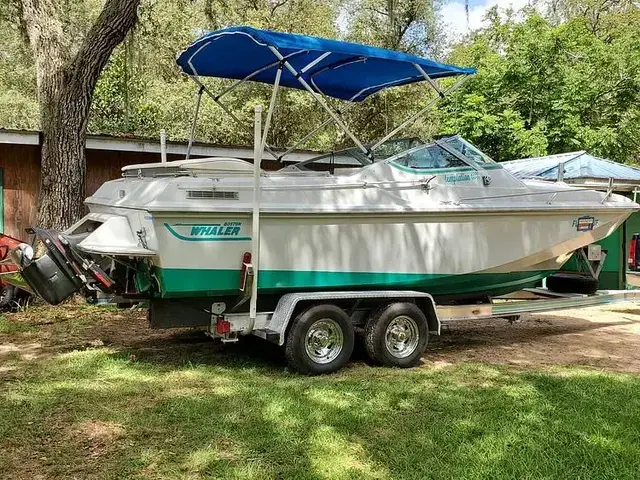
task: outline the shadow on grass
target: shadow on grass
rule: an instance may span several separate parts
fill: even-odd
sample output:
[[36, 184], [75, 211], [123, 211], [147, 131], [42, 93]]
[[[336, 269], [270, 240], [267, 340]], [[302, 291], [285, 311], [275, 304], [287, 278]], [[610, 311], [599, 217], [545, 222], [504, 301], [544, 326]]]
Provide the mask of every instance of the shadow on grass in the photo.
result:
[[[252, 364], [256, 368], [267, 368], [284, 369], [286, 365], [282, 349], [275, 345], [251, 336], [241, 338], [238, 343], [225, 345], [213, 341], [200, 330], [187, 330], [169, 335], [144, 337], [126, 345], [121, 342], [112, 344], [116, 348], [128, 352], [153, 363], [179, 366], [189, 362], [232, 367], [236, 365], [244, 366]], [[509, 325], [506, 320], [498, 319], [458, 323], [444, 329], [441, 336], [431, 336], [424, 357], [427, 361], [431, 354], [445, 355], [477, 347], [492, 346], [501, 347], [524, 343], [533, 343], [549, 338], [563, 335], [588, 334], [599, 329], [629, 324], [629, 321], [598, 323], [580, 319], [572, 319], [572, 323], [567, 323], [565, 317], [545, 315], [543, 319], [531, 319], [516, 325]], [[368, 361], [361, 343], [356, 341], [352, 362], [360, 363]], [[637, 335], [616, 332], [616, 340], [623, 340], [627, 335], [630, 341], [637, 342]]]
[[[310, 378], [285, 373], [278, 362], [266, 366], [262, 352], [256, 359], [247, 344], [237, 352], [221, 354], [214, 350], [180, 364], [189, 349], [171, 353], [173, 362], [159, 362], [153, 349], [140, 348], [134, 362], [129, 353], [102, 348], [68, 353], [45, 365], [29, 379], [2, 390], [1, 418], [11, 419], [0, 425], [0, 438], [10, 461], [0, 468], [4, 478], [22, 469], [21, 456], [29, 452], [43, 472], [52, 477], [115, 478], [416, 478], [636, 478], [640, 467], [640, 397], [640, 378], [628, 375], [611, 375], [575, 369], [563, 369], [548, 373], [525, 372], [473, 364], [462, 364], [439, 369], [394, 370], [355, 365], [336, 375]], [[117, 426], [118, 437], [95, 448], [95, 438], [83, 438], [87, 423]]]

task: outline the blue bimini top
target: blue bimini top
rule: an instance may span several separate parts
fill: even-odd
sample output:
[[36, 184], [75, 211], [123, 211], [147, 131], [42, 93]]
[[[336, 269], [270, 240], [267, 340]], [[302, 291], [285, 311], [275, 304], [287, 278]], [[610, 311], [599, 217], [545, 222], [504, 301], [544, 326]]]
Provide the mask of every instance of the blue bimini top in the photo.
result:
[[[189, 75], [206, 76], [241, 80], [251, 75], [250, 80], [270, 84], [274, 84], [279, 62], [273, 50], [277, 50], [309, 85], [322, 94], [339, 99], [358, 102], [383, 89], [395, 86], [405, 85], [426, 80], [416, 65], [420, 67], [431, 79], [475, 73], [475, 69], [458, 67], [436, 62], [425, 58], [390, 50], [353, 43], [295, 34], [262, 30], [244, 26], [237, 26], [211, 32], [199, 38], [178, 55], [177, 62], [181, 69]], [[280, 86], [298, 89], [305, 88], [291, 71], [283, 67]]]

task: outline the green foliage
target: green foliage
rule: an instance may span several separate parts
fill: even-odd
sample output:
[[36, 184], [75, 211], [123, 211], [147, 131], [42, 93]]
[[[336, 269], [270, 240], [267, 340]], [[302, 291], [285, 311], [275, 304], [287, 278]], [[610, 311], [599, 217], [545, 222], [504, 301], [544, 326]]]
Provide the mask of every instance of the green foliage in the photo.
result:
[[478, 73], [442, 112], [444, 129], [459, 131], [500, 160], [520, 157], [533, 153], [557, 153], [583, 149], [597, 155], [622, 161], [635, 161], [640, 153], [640, 146], [634, 137], [640, 127], [640, 11], [636, 9], [602, 13], [597, 30], [588, 16], [579, 15], [557, 25], [532, 11], [522, 23], [511, 20], [502, 21], [494, 11], [491, 15], [491, 25], [455, 48], [451, 55], [451, 61], [478, 66]]
[[455, 108], [460, 110], [454, 114], [445, 118], [443, 122], [444, 133], [460, 133], [471, 142], [477, 145], [494, 159], [498, 161], [506, 159], [521, 158], [544, 155], [547, 150], [547, 140], [540, 125], [536, 124], [533, 128], [527, 129], [524, 121], [518, 112], [510, 108], [506, 108], [501, 111], [494, 111], [491, 107], [491, 102], [483, 95], [479, 93], [467, 93], [456, 98]]
[[36, 129], [38, 124], [38, 106], [35, 85], [35, 70], [30, 53], [23, 35], [16, 3], [10, 2], [0, 4], [0, 30], [2, 34], [0, 38], [0, 128]]
[[137, 75], [131, 52], [130, 42], [126, 42], [124, 47], [120, 47], [114, 52], [95, 89], [92, 103], [91, 130], [97, 132], [117, 132], [122, 134], [133, 133], [145, 136], [155, 136], [159, 129], [158, 120], [159, 109], [157, 105], [148, 103], [145, 98], [146, 84], [146, 77], [142, 75]]

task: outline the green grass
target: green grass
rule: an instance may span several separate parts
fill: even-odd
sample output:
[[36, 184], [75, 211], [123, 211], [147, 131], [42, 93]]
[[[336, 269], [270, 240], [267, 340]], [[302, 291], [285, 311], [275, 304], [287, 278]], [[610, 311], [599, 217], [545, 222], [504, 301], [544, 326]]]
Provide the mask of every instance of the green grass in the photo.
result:
[[466, 479], [569, 478], [637, 479], [640, 471], [640, 377], [576, 368], [562, 368], [534, 371], [478, 364], [460, 364], [404, 370], [373, 368], [357, 362], [336, 375], [310, 378], [287, 372], [281, 360], [259, 350], [267, 347], [259, 341], [220, 350], [206, 343], [188, 344], [194, 337], [186, 335], [183, 343], [154, 343], [145, 348], [97, 347], [55, 353], [49, 358], [10, 361], [16, 369], [8, 372], [0, 387], [0, 478], [32, 478], [36, 473], [49, 478], [174, 478], [311, 479], [462, 478]]

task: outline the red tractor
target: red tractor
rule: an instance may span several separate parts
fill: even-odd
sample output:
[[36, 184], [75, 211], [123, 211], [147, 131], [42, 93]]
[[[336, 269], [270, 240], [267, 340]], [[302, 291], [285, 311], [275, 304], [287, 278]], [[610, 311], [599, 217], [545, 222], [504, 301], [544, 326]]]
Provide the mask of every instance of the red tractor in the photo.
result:
[[[0, 234], [0, 310], [8, 310], [18, 305], [19, 301], [24, 299], [32, 293], [29, 287], [26, 283], [19, 281], [18, 268], [9, 258], [9, 252], [17, 247], [23, 242], [10, 236], [4, 234]], [[4, 280], [11, 276], [13, 285]], [[21, 287], [14, 286], [17, 282]]]

